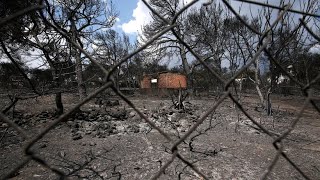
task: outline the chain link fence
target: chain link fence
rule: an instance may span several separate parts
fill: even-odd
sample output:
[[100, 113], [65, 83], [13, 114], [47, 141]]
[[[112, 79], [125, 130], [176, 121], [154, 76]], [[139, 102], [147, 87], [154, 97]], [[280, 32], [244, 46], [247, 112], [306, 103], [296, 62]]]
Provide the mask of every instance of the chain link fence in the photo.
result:
[[[303, 12], [292, 9], [290, 4], [285, 4], [282, 6], [276, 6], [256, 1], [241, 0], [239, 1], [278, 10], [279, 12], [276, 18], [273, 18], [273, 22], [269, 22], [269, 26], [264, 32], [260, 32], [246, 22], [243, 18], [231, 5], [232, 1], [222, 0], [222, 2], [233, 14], [242, 23], [250, 30], [259, 36], [259, 45], [257, 50], [250, 60], [244, 65], [230, 78], [226, 79], [207, 64], [205, 60], [198, 54], [194, 50], [177, 32], [175, 28], [177, 19], [188, 9], [198, 2], [197, 0], [193, 1], [186, 5], [170, 20], [163, 17], [156, 11], [144, 0], [144, 4], [148, 7], [151, 12], [156, 15], [166, 23], [165, 28], [144, 44], [124, 58], [109, 70], [105, 69], [101, 64], [75, 42], [73, 41], [62, 31], [43, 17], [44, 22], [50, 26], [71, 42], [84, 55], [104, 72], [107, 78], [105, 84], [94, 92], [89, 95], [71, 109], [52, 122], [37, 135], [32, 137], [27, 132], [12, 121], [2, 113], [0, 113], [0, 119], [11, 126], [22, 137], [26, 140], [24, 151], [26, 159], [21, 162], [7, 175], [2, 175], [4, 180], [5, 179], [18, 171], [31, 161], [34, 161], [49, 169], [58, 175], [63, 179], [67, 176], [58, 169], [51, 167], [46, 160], [39, 158], [32, 148], [35, 144], [60, 123], [67, 120], [70, 116], [82, 106], [107, 89], [110, 89], [125, 102], [146, 122], [154, 129], [158, 131], [163, 137], [171, 143], [170, 151], [171, 155], [168, 161], [163, 164], [157, 173], [153, 175], [152, 179], [158, 179], [177, 158], [203, 179], [209, 179], [206, 173], [202, 172], [200, 167], [195, 166], [193, 162], [182, 155], [179, 146], [194, 133], [197, 129], [211, 114], [215, 112], [220, 105], [228, 99], [234, 103], [240, 112], [244, 115], [261, 131], [273, 139], [272, 144], [276, 153], [268, 167], [265, 169], [265, 173], [261, 175], [261, 179], [267, 179], [281, 157], [285, 159], [290, 165], [306, 179], [310, 179], [306, 173], [290, 158], [284, 150], [285, 148], [283, 142], [295, 128], [297, 124], [301, 119], [305, 110], [310, 103], [320, 114], [320, 111], [315, 102], [318, 99], [313, 95], [312, 86], [317, 84], [320, 78], [320, 72], [315, 78], [306, 84], [300, 82], [283, 67], [279, 64], [277, 60], [268, 49], [271, 42], [271, 34], [276, 25], [281, 22], [288, 13], [299, 14], [304, 17], [318, 17], [320, 16], [307, 12]], [[152, 121], [129, 99], [116, 88], [111, 77], [112, 73], [122, 64], [132, 57], [146, 48], [158, 38], [170, 31], [181, 44], [210, 72], [211, 76], [219, 80], [224, 86], [222, 94], [206, 112], [201, 117], [197, 119], [194, 125], [178, 139], [174, 139], [167, 133]], [[287, 129], [282, 133], [275, 133], [269, 130], [250, 114], [243, 106], [239, 100], [231, 91], [232, 85], [239, 76], [251, 66], [255, 63], [262, 53], [265, 53], [274, 64], [300, 88], [305, 97], [303, 105], [298, 114]], [[311, 36], [319, 42], [320, 38], [312, 30], [302, 18], [296, 28], [305, 28]], [[35, 6], [25, 11], [30, 11], [41, 8], [43, 6]], [[1, 24], [5, 24], [10, 18], [0, 20]], [[210, 1], [201, 5], [205, 6], [213, 2]]]

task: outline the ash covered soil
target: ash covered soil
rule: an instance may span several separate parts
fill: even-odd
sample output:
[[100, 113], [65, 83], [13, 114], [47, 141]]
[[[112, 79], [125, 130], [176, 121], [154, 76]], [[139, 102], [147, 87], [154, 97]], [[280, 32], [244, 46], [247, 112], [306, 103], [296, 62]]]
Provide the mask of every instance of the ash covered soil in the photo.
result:
[[[120, 100], [118, 105], [117, 103], [100, 106], [90, 102], [82, 107], [80, 112], [76, 113], [66, 121], [59, 124], [35, 144], [32, 148], [38, 158], [43, 159], [47, 166], [63, 174], [69, 179], [151, 179], [172, 156], [171, 150], [172, 142], [168, 142], [161, 134], [147, 123], [131, 108]], [[235, 108], [230, 99], [226, 99], [185, 141], [178, 146], [179, 153], [210, 179], [260, 179], [278, 152], [272, 145], [273, 139], [260, 130], [241, 112]], [[218, 97], [195, 98], [188, 100], [185, 104], [186, 111], [173, 109], [171, 99], [132, 97], [132, 101], [141, 112], [171, 137], [174, 141], [183, 136], [216, 101]], [[289, 159], [303, 172], [311, 179], [320, 179], [320, 121], [319, 114], [310, 106], [305, 111], [297, 126], [283, 142], [283, 149]], [[258, 98], [253, 95], [245, 95], [242, 100], [243, 107], [253, 118], [267, 129], [276, 134], [280, 134], [286, 131], [301, 109], [304, 97], [289, 97], [273, 96], [273, 116], [266, 116], [265, 112], [258, 105]], [[36, 136], [56, 118], [53, 112], [54, 102], [52, 97], [45, 97], [41, 99], [21, 101], [17, 104], [15, 114], [9, 113], [8, 116], [21, 127], [26, 130], [31, 137]], [[0, 122], [0, 173], [2, 178], [28, 157], [24, 155], [24, 148], [28, 140], [24, 140], [11, 128], [7, 124]], [[32, 160], [22, 168], [11, 175], [11, 179], [59, 179], [59, 175], [36, 161]], [[203, 179], [179, 159], [175, 158], [173, 162], [161, 175], [159, 179]], [[284, 158], [280, 157], [267, 179], [305, 179], [302, 175]], [[64, 100], [66, 109], [70, 109], [74, 104], [74, 100], [68, 96]], [[5, 104], [5, 100], [1, 104]]]

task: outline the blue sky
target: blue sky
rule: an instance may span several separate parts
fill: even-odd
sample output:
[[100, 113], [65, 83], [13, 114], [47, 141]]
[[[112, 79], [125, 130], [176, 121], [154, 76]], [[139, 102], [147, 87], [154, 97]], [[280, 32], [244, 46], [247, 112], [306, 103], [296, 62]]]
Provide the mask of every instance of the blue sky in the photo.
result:
[[132, 17], [133, 10], [136, 8], [138, 0], [114, 0], [113, 2], [116, 8], [119, 12], [119, 17], [122, 23], [123, 22], [129, 22]]
[[136, 40], [136, 37], [139, 32], [141, 32], [141, 27], [149, 21], [150, 21], [151, 17], [147, 8], [142, 2], [141, 0], [114, 0], [113, 2], [115, 7], [119, 13], [119, 19], [117, 23], [114, 28], [119, 32], [128, 34], [132, 42]]

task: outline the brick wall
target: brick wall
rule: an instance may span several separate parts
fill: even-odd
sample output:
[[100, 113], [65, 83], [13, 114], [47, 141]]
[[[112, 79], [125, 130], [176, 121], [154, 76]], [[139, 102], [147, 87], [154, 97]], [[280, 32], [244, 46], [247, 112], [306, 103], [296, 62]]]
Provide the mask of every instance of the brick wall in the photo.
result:
[[184, 89], [187, 87], [187, 80], [185, 75], [174, 73], [160, 73], [158, 77], [158, 88], [166, 88], [175, 89], [179, 89], [180, 87]]

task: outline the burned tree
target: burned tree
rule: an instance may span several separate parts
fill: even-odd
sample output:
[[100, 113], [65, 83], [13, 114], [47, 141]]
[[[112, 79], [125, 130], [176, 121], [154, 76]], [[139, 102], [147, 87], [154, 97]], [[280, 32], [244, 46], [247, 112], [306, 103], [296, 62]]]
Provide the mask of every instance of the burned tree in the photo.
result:
[[[170, 60], [172, 56], [177, 56], [180, 58], [184, 73], [187, 77], [188, 83], [188, 88], [191, 94], [193, 88], [192, 75], [192, 70], [187, 57], [188, 51], [184, 45], [174, 36], [172, 32], [168, 32], [165, 36], [163, 36], [155, 41], [155, 42], [145, 51], [153, 55], [150, 57], [156, 57], [156, 59], [160, 59], [167, 56]], [[155, 0], [151, 0], [150, 5], [155, 8], [156, 11], [162, 16], [169, 20], [174, 17], [177, 13], [185, 4], [180, 1], [176, 0], [170, 1], [172, 0], [159, 1]], [[153, 20], [148, 24], [143, 27], [143, 33], [141, 38], [146, 41], [151, 37], [165, 28], [165, 22], [160, 18], [157, 15], [153, 14], [152, 17]], [[175, 33], [177, 33], [182, 39], [186, 40], [186, 29], [185, 24], [183, 20], [186, 16], [186, 14], [184, 14], [177, 19], [177, 25], [175, 29]]]
[[70, 57], [75, 63], [76, 81], [77, 79], [80, 100], [86, 97], [86, 90], [85, 83], [83, 77], [83, 57], [79, 49], [73, 46], [73, 45], [70, 41], [77, 44], [82, 48], [86, 49], [87, 42], [90, 42], [94, 33], [104, 28], [109, 28], [113, 26], [116, 20], [117, 14], [115, 11], [112, 3], [107, 3], [100, 0], [88, 1], [74, 1], [70, 0], [66, 1], [59, 1], [57, 4], [52, 1], [46, 1], [48, 17], [47, 18], [53, 21], [54, 25], [61, 30], [64, 34], [68, 36], [68, 40], [67, 40], [70, 50]]

